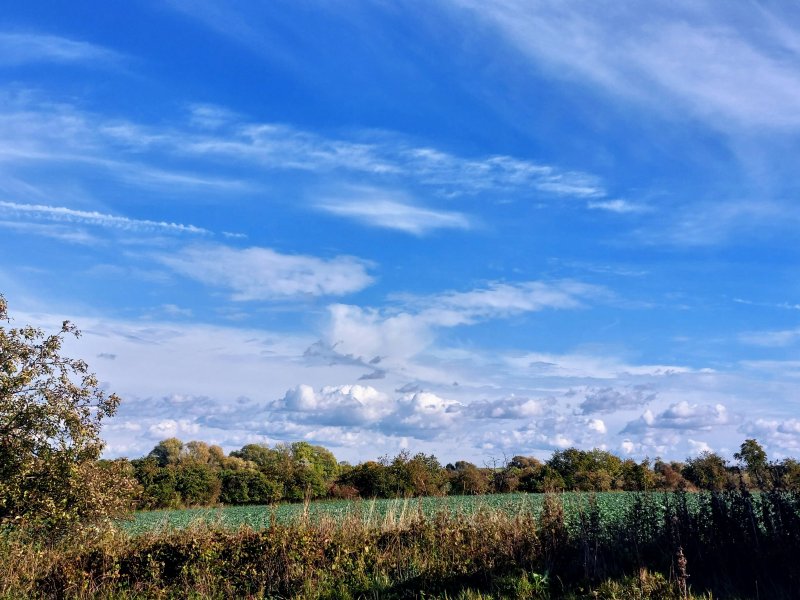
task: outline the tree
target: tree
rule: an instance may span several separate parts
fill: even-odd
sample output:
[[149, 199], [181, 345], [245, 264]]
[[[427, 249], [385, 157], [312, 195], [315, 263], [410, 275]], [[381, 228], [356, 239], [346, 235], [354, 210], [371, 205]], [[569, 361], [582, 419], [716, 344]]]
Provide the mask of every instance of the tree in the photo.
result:
[[704, 451], [697, 457], [687, 460], [683, 475], [692, 483], [700, 489], [716, 491], [722, 490], [728, 485], [729, 481], [727, 467], [727, 463], [724, 458], [717, 454], [710, 451]]
[[119, 505], [91, 497], [98, 489], [99, 480], [109, 481], [107, 488], [119, 487], [132, 493], [129, 468], [95, 468], [91, 466], [100, 456], [103, 446], [100, 436], [101, 421], [115, 413], [120, 400], [115, 394], [106, 395], [84, 361], [61, 356], [62, 344], [67, 336], [79, 337], [79, 330], [66, 320], [58, 333], [47, 335], [40, 329], [29, 326], [9, 329], [1, 323], [10, 323], [5, 299], [0, 295], [0, 523], [33, 525], [51, 532], [68, 529], [74, 524], [107, 520]]
[[622, 474], [622, 462], [620, 458], [606, 451], [596, 449], [589, 451], [584, 451], [572, 448], [554, 452], [546, 464], [558, 473], [563, 479], [566, 489], [575, 490], [575, 489], [600, 491], [610, 489], [613, 482]]
[[179, 462], [184, 451], [184, 443], [179, 439], [173, 437], [160, 441], [149, 454], [148, 457], [153, 459], [157, 462], [159, 466], [164, 467], [171, 465], [175, 465]]
[[739, 462], [744, 464], [748, 473], [755, 481], [756, 485], [763, 488], [765, 485], [768, 472], [768, 459], [767, 454], [761, 445], [754, 439], [747, 439], [740, 445], [740, 451], [734, 454], [734, 458]]
[[482, 471], [474, 464], [464, 461], [459, 461], [452, 465], [448, 465], [448, 472], [450, 473], [452, 493], [463, 495], [478, 495], [487, 493], [489, 486], [489, 478], [486, 472]]

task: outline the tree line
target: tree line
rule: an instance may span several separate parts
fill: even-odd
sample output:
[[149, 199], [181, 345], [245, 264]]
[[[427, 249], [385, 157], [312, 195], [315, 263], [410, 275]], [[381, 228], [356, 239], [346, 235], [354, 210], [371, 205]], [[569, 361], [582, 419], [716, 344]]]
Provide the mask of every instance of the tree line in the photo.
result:
[[329, 498], [381, 498], [508, 493], [512, 492], [690, 490], [718, 491], [742, 487], [762, 489], [780, 488], [800, 490], [800, 463], [793, 458], [771, 463], [762, 447], [755, 439], [745, 440], [735, 455], [736, 463], [732, 464], [719, 454], [707, 451], [683, 462], [646, 459], [638, 462], [601, 449], [587, 450], [572, 448], [556, 451], [545, 461], [523, 455], [481, 466], [463, 460], [443, 465], [433, 454], [402, 452], [393, 457], [386, 456], [354, 465], [338, 461], [329, 449], [303, 441], [275, 445], [249, 444], [226, 455], [221, 447], [200, 441], [183, 442], [175, 437], [158, 443], [148, 455], [137, 459], [112, 461], [119, 468], [125, 468], [138, 483], [137, 506], [142, 509], [173, 508], [222, 504], [261, 504]]

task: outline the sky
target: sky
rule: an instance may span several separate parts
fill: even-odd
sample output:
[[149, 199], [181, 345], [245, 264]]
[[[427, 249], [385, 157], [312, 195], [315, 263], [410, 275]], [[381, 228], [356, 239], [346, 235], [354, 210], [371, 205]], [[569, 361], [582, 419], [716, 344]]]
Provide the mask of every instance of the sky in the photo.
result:
[[83, 332], [64, 352], [85, 358], [106, 389], [122, 396], [120, 411], [103, 427], [107, 456], [141, 457], [167, 436], [215, 443], [230, 451], [247, 444], [307, 441], [330, 448], [339, 459], [358, 462], [401, 451], [434, 453], [443, 463], [462, 459], [493, 466], [520, 454], [542, 458], [567, 447], [606, 449], [625, 457], [683, 459], [709, 449], [730, 458], [745, 438], [758, 438], [773, 459], [800, 455], [800, 179], [800, 5], [793, 2], [448, 0], [356, 1], [131, 0], [123, 3], [11, 0], [0, 15], [0, 285], [14, 325], [34, 324], [52, 332], [67, 318]]

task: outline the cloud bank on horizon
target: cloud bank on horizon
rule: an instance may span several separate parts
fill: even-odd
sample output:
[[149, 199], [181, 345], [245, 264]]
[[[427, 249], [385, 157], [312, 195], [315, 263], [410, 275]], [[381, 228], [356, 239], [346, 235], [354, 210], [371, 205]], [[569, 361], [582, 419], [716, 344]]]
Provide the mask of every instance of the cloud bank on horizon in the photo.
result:
[[234, 449], [246, 443], [304, 440], [329, 446], [342, 460], [365, 460], [406, 448], [482, 463], [514, 454], [544, 455], [569, 446], [602, 448], [633, 457], [682, 458], [708, 448], [730, 456], [745, 437], [757, 437], [774, 457], [800, 454], [800, 249], [795, 241], [800, 219], [795, 159], [800, 146], [800, 10], [786, 4], [724, 4], [712, 2], [599, 3], [444, 0], [401, 8], [374, 3], [176, 1], [141, 2], [121, 10], [90, 2], [43, 11], [22, 5], [8, 8], [0, 32], [0, 286], [16, 322], [53, 327], [70, 317], [85, 335], [68, 350], [85, 358], [106, 385], [125, 398], [119, 413], [105, 428], [109, 456], [141, 456], [165, 436], [200, 439]]

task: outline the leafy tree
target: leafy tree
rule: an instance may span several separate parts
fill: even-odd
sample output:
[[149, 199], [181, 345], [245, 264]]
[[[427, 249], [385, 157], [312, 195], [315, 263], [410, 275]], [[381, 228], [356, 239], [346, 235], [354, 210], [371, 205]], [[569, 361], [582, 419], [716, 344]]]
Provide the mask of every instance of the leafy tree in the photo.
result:
[[734, 454], [734, 458], [745, 465], [748, 473], [759, 487], [764, 487], [768, 473], [768, 460], [766, 451], [763, 448], [755, 439], [747, 439], [740, 445], [740, 451]]
[[394, 494], [394, 489], [392, 489], [390, 473], [387, 466], [374, 461], [367, 461], [350, 469], [337, 479], [339, 484], [345, 486], [352, 486], [357, 490], [360, 497], [364, 498], [389, 497]]
[[718, 454], [708, 451], [704, 451], [697, 457], [687, 460], [683, 475], [692, 483], [700, 489], [711, 490], [723, 490], [728, 485], [729, 480], [726, 460]]
[[80, 337], [77, 328], [66, 320], [57, 333], [48, 335], [40, 329], [29, 326], [9, 329], [1, 323], [9, 323], [6, 300], [0, 297], [0, 522], [33, 525], [51, 532], [67, 530], [74, 525], [106, 521], [122, 508], [118, 503], [108, 503], [102, 494], [94, 496], [102, 486], [129, 489], [128, 472], [120, 468], [100, 469], [90, 465], [100, 457], [103, 445], [100, 435], [101, 421], [115, 413], [120, 400], [115, 394], [106, 395], [84, 361], [61, 356], [62, 343], [67, 336]]
[[181, 504], [181, 497], [176, 488], [177, 483], [176, 470], [172, 468], [159, 466], [157, 459], [152, 454], [148, 457], [131, 461], [135, 472], [135, 476], [142, 488], [142, 492], [139, 502], [139, 507], [148, 509], [161, 508], [178, 508]]
[[589, 451], [584, 451], [574, 448], [569, 448], [554, 453], [546, 464], [560, 475], [563, 480], [566, 489], [595, 490], [606, 490], [611, 488], [614, 481], [622, 475], [622, 462], [620, 458], [606, 451], [596, 449]]
[[216, 472], [208, 465], [188, 463], [179, 467], [176, 473], [176, 490], [180, 493], [184, 505], [191, 506], [201, 506], [216, 503], [219, 497], [221, 489], [221, 482]]
[[446, 494], [448, 483], [446, 473], [439, 462], [435, 455], [427, 455], [423, 453], [417, 453], [412, 459], [407, 462], [406, 467], [413, 490], [414, 495], [419, 496], [438, 496]]
[[800, 462], [792, 458], [786, 458], [779, 463], [771, 466], [772, 477], [775, 482], [782, 487], [791, 491], [800, 492]]
[[640, 464], [631, 459], [625, 459], [622, 464], [621, 482], [623, 490], [632, 491], [644, 491], [654, 488], [656, 484], [656, 473], [650, 468], [649, 459], [645, 459]]
[[674, 461], [669, 464], [659, 458], [656, 458], [653, 469], [655, 478], [655, 486], [660, 489], [665, 490], [685, 490], [688, 484], [682, 473], [685, 469], [685, 465], [679, 462]]
[[211, 451], [209, 446], [207, 443], [200, 441], [189, 441], [184, 447], [183, 452], [181, 455], [181, 460], [185, 462], [191, 462], [199, 464], [208, 464], [213, 463]]
[[163, 440], [156, 445], [153, 450], [149, 453], [148, 457], [152, 458], [157, 462], [159, 466], [164, 467], [170, 465], [175, 465], [179, 462], [184, 451], [184, 443], [179, 439], [174, 437]]
[[455, 494], [464, 495], [479, 495], [487, 493], [489, 486], [489, 478], [485, 471], [480, 470], [476, 465], [465, 461], [457, 461], [455, 465], [448, 469], [451, 481], [451, 492]]

